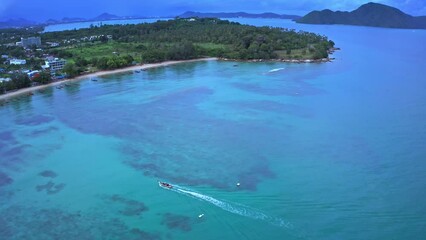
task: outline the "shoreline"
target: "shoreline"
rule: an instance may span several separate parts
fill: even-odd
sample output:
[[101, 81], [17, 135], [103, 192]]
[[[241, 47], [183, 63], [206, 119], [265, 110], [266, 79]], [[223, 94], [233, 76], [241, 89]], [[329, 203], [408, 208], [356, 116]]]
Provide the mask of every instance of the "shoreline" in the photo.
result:
[[[162, 67], [183, 63], [197, 62], [202, 61], [224, 61], [247, 62], [274, 62], [297, 63], [322, 63], [331, 62], [335, 59], [331, 57], [320, 59], [267, 59], [269, 60], [259, 59], [244, 60], [210, 57], [206, 58], [202, 58], [186, 60], [167, 61], [158, 63], [151, 63], [139, 65], [131, 66], [123, 68], [112, 70], [107, 70], [99, 71], [78, 76], [73, 78], [60, 80], [44, 85], [35, 86], [21, 89], [15, 91], [0, 95], [0, 101], [4, 101], [24, 94], [33, 95], [33, 91], [35, 91], [64, 84], [70, 82], [78, 81], [87, 80], [91, 78], [109, 75], [113, 74], [129, 72], [139, 70], [144, 70], [153, 68]], [[329, 50], [329, 54], [333, 54], [336, 50], [340, 50], [340, 48], [333, 48]]]
[[324, 63], [331, 62], [336, 59], [334, 58], [333, 58], [327, 57], [329, 58], [315, 59], [259, 59], [241, 60], [235, 59], [221, 58], [217, 59], [221, 61], [241, 62], [247, 62], [251, 63], [262, 62], [275, 62], [294, 63]]
[[139, 70], [144, 70], [153, 68], [162, 67], [184, 63], [196, 62], [203, 61], [215, 61], [219, 58], [200, 58], [198, 59], [170, 61], [169, 61], [139, 65], [131, 66], [123, 68], [112, 70], [100, 71], [78, 76], [73, 78], [61, 80], [44, 85], [35, 86], [21, 89], [15, 91], [0, 95], [0, 101], [7, 100], [21, 95], [28, 94], [33, 94], [32, 92], [50, 87], [54, 87], [60, 85], [71, 82], [86, 80], [88, 80], [91, 78], [98, 77], [115, 74], [129, 72]]
[[335, 60], [335, 58], [331, 57], [335, 52], [341, 50], [340, 48], [335, 47], [328, 49], [328, 52], [329, 56], [325, 58], [315, 59], [310, 58], [304, 59], [290, 59], [286, 58], [270, 59], [257, 59], [243, 60], [235, 59], [223, 58], [219, 58], [219, 60], [224, 61], [246, 62], [274, 62], [295, 63], [324, 63], [331, 62]]

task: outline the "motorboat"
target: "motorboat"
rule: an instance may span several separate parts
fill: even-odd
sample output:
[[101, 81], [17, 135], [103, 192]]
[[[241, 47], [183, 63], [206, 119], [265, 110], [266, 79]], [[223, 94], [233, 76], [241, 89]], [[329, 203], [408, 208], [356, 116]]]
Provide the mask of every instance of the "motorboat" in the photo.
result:
[[172, 189], [174, 187], [170, 184], [165, 182], [158, 181], [160, 182], [158, 182], [160, 187], [168, 189]]

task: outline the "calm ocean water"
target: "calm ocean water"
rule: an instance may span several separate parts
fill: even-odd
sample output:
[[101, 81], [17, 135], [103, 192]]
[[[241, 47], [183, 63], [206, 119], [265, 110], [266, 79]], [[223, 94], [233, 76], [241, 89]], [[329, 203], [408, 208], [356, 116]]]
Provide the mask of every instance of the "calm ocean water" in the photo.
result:
[[[312, 31], [329, 36], [343, 50], [336, 52], [334, 63], [312, 64], [206, 62], [184, 64], [137, 73], [129, 73], [99, 78], [99, 82], [81, 81], [60, 90], [54, 88], [36, 92], [34, 96], [16, 98], [0, 108], [0, 239], [340, 239], [418, 239], [426, 235], [426, 65], [424, 61], [426, 54], [426, 31], [340, 26], [321, 26], [299, 25], [289, 21], [238, 19], [242, 22], [258, 25], [280, 26]], [[161, 189], [157, 184], [158, 179], [178, 185], [172, 190]]]

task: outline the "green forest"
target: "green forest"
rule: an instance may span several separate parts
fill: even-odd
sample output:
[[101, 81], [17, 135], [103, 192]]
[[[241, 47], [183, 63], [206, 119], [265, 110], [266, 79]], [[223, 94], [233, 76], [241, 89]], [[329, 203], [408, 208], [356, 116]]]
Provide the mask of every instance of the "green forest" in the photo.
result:
[[[105, 45], [110, 47], [110, 55], [116, 48], [142, 62], [155, 62], [167, 60], [177, 60], [194, 58], [206, 56], [245, 60], [250, 59], [275, 59], [280, 58], [279, 52], [283, 51], [290, 53], [295, 50], [307, 50], [298, 58], [324, 58], [328, 56], [327, 52], [328, 48], [333, 47], [334, 43], [325, 37], [316, 34], [279, 28], [263, 27], [256, 27], [223, 20], [206, 18], [198, 19], [179, 19], [134, 25], [107, 25], [99, 27], [96, 26], [86, 29], [47, 33], [42, 34], [43, 41], [60, 42], [74, 39], [79, 40], [91, 36], [99, 36], [98, 41], [94, 40], [79, 44], [74, 48], [60, 48], [53, 52], [66, 57], [81, 57], [90, 58], [89, 53], [100, 53], [107, 56], [103, 50]], [[93, 48], [100, 51], [87, 50]], [[110, 40], [105, 36], [111, 36]]]
[[69, 75], [76, 75], [90, 67], [100, 69], [112, 69], [130, 65], [133, 62], [148, 63], [159, 62], [167, 60], [183, 60], [204, 57], [216, 57], [240, 60], [261, 59], [267, 60], [284, 58], [291, 59], [318, 59], [328, 57], [328, 49], [334, 46], [333, 42], [328, 40], [327, 37], [311, 33], [278, 28], [264, 27], [256, 27], [223, 20], [208, 18], [201, 18], [197, 19], [177, 19], [143, 24], [118, 26], [120, 25], [91, 26], [92, 28], [59, 32], [46, 33], [42, 35], [43, 41], [56, 42], [70, 42], [67, 46], [49, 50], [53, 55], [74, 60], [67, 68]]

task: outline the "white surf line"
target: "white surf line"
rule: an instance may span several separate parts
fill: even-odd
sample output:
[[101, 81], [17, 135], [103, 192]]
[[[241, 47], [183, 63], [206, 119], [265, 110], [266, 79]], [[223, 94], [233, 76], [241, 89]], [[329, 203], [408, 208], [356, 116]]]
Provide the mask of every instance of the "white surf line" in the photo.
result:
[[269, 216], [259, 210], [248, 207], [240, 204], [232, 203], [225, 202], [206, 195], [205, 195], [189, 190], [174, 186], [176, 187], [173, 189], [176, 192], [184, 194], [195, 198], [201, 200], [208, 202], [226, 211], [242, 216], [265, 221], [276, 226], [283, 227], [289, 229], [294, 229], [294, 227], [291, 223], [284, 220], [280, 218], [274, 217]]

